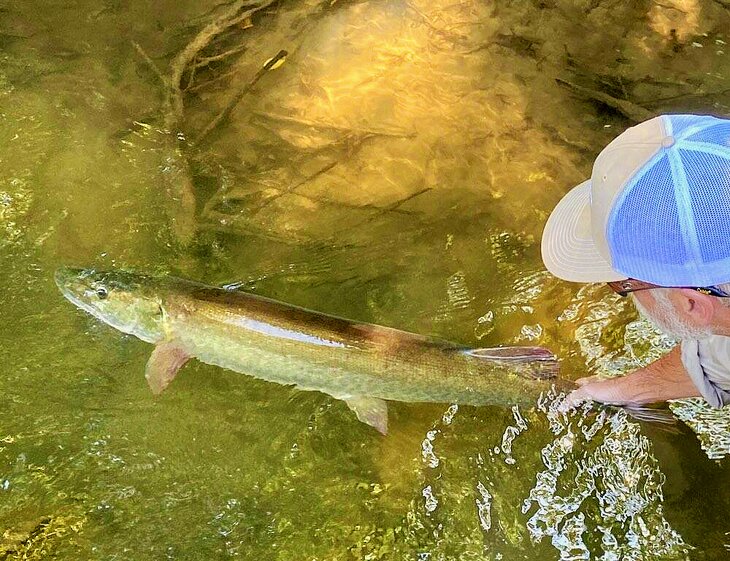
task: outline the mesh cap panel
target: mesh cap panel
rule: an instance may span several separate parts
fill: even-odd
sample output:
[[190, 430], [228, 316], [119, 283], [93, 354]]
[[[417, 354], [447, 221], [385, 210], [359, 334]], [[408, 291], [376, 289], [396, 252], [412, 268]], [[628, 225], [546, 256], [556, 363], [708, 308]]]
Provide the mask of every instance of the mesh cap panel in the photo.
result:
[[667, 134], [674, 138], [664, 138], [660, 152], [636, 172], [628, 182], [610, 212], [606, 233], [615, 269], [628, 276], [667, 286], [706, 286], [730, 281], [730, 121], [706, 116], [675, 115], [663, 117]]
[[730, 138], [730, 122], [713, 119], [714, 120], [702, 124], [706, 125], [701, 129], [686, 136], [682, 140], [686, 142], [698, 142], [707, 143], [715, 146], [710, 146], [704, 147], [708, 149], [728, 147], [728, 142]]
[[670, 122], [671, 130], [666, 131], [676, 137], [681, 137], [685, 132], [689, 128], [697, 126], [699, 124], [705, 125], [704, 120], [707, 118], [695, 115], [672, 115], [664, 117]]
[[[730, 239], [730, 173], [730, 161], [712, 154], [682, 150], [680, 153], [686, 170], [688, 187], [691, 193], [692, 208], [702, 260], [707, 264], [728, 259], [728, 243]], [[716, 172], [709, 178], [706, 171], [709, 167], [714, 168]]]
[[[663, 155], [654, 161], [653, 166], [636, 181], [626, 187], [622, 196], [615, 204], [613, 214], [609, 222], [607, 236], [612, 252], [614, 268], [630, 277], [644, 280], [649, 279], [658, 279], [665, 270], [687, 262], [688, 258], [675, 199], [671, 167], [667, 156]], [[658, 284], [667, 284], [659, 280], [651, 280]]]

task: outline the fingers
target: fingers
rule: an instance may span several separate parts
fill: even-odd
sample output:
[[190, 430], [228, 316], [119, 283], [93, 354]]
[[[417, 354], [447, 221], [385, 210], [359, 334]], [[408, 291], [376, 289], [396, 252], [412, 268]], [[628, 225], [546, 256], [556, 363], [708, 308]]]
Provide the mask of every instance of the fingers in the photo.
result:
[[633, 396], [635, 392], [626, 382], [630, 378], [626, 377], [604, 379], [594, 376], [586, 378], [583, 378], [576, 381], [578, 388], [570, 393], [559, 407], [561, 411], [566, 412], [589, 400], [595, 401], [606, 404], [623, 405], [634, 403]]
[[604, 379], [599, 375], [593, 375], [591, 376], [583, 377], [576, 380], [575, 379], [575, 383], [580, 387], [584, 386], [584, 385], [593, 383], [601, 381]]
[[585, 402], [594, 399], [590, 390], [593, 384], [601, 381], [603, 379], [598, 375], [593, 375], [575, 380], [575, 382], [579, 387], [568, 394], [558, 408], [560, 412], [565, 413], [579, 406]]
[[571, 410], [577, 407], [590, 399], [589, 395], [582, 388], [578, 388], [567, 395], [563, 402], [559, 405], [558, 410], [562, 413], [566, 413]]

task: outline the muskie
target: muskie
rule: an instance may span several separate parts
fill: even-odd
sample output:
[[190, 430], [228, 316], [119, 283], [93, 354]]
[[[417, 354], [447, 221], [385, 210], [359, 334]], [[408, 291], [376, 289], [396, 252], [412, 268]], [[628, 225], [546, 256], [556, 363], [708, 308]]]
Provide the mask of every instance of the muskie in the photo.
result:
[[[476, 349], [391, 328], [356, 322], [290, 305], [252, 294], [212, 287], [172, 277], [160, 278], [120, 271], [102, 272], [86, 269], [60, 268], [55, 275], [56, 282], [65, 297], [77, 306], [115, 328], [155, 345], [146, 367], [145, 376], [154, 394], [159, 394], [168, 386], [182, 366], [191, 358], [266, 380], [307, 390], [318, 390], [345, 401], [359, 419], [385, 434], [387, 430], [387, 400], [414, 402], [444, 402], [475, 405], [492, 404], [534, 403], [541, 392], [547, 389], [545, 379], [556, 377], [557, 362], [553, 354], [540, 347], [505, 347]], [[554, 380], [565, 385], [571, 382]]]

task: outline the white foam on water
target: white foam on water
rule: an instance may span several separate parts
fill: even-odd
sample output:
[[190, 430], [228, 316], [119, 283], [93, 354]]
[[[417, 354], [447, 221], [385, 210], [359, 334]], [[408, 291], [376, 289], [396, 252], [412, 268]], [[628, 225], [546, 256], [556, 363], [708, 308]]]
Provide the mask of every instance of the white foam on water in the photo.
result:
[[442, 422], [446, 425], [450, 425], [453, 421], [459, 408], [457, 404], [451, 404], [442, 417]]
[[528, 427], [527, 423], [521, 414], [518, 405], [513, 405], [512, 410], [513, 416], [515, 420], [515, 426], [511, 426], [507, 427], [503, 435], [501, 447], [501, 451], [505, 456], [504, 462], [508, 464], [514, 464], [515, 460], [512, 456], [512, 444], [515, 438]]
[[479, 517], [480, 525], [484, 531], [489, 531], [492, 525], [491, 514], [492, 496], [480, 480], [477, 484], [477, 489], [479, 496], [476, 500], [477, 512]]
[[430, 430], [427, 434], [421, 445], [422, 451], [421, 455], [424, 462], [429, 468], [435, 468], [439, 466], [440, 461], [434, 451], [433, 443], [439, 431], [435, 430]]
[[422, 494], [425, 500], [425, 509], [428, 514], [436, 510], [439, 501], [435, 496], [432, 489], [431, 485], [428, 485], [422, 490]]

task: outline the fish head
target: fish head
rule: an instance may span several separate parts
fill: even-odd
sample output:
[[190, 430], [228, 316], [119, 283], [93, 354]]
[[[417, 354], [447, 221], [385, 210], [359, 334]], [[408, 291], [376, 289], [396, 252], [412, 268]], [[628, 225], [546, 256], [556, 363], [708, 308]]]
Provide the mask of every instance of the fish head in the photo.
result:
[[164, 338], [163, 320], [165, 315], [161, 297], [154, 278], [125, 271], [97, 271], [93, 269], [83, 269], [64, 267], [57, 270], [55, 274], [55, 281], [64, 297], [80, 308], [111, 326], [125, 333], [133, 335], [147, 342], [156, 343]]

